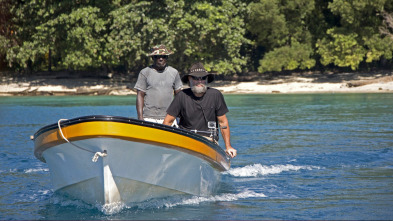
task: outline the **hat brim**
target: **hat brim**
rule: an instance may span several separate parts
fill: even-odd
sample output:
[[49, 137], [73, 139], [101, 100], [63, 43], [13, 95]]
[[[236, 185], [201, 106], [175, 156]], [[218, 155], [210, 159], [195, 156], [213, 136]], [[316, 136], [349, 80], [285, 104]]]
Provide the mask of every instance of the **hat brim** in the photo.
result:
[[161, 53], [161, 54], [154, 52], [151, 53], [146, 56], [151, 56], [149, 57], [156, 55], [172, 55], [173, 53], [174, 52], [170, 52], [166, 51], [165, 53]]
[[210, 73], [206, 72], [195, 72], [191, 73], [184, 75], [181, 79], [183, 83], [187, 84], [189, 81], [188, 76], [202, 77], [207, 76], [208, 76], [208, 83], [212, 83], [210, 82], [214, 81], [214, 75]]
[[167, 55], [168, 56], [174, 54], [172, 53], [166, 53], [164, 54], [149, 54], [146, 56], [151, 57], [157, 55]]

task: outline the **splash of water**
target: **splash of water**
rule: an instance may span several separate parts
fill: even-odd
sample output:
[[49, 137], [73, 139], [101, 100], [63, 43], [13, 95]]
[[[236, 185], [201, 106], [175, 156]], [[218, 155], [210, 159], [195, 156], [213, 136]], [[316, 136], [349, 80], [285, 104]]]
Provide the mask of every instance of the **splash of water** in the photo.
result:
[[49, 169], [47, 168], [39, 168], [37, 169], [27, 169], [23, 172], [28, 173], [32, 173], [45, 172], [49, 172]]
[[96, 207], [97, 208], [106, 215], [111, 215], [119, 213], [121, 211], [126, 208], [130, 208], [127, 205], [121, 202], [116, 202], [118, 203], [114, 203], [102, 205], [97, 204]]
[[218, 202], [231, 201], [235, 201], [240, 199], [253, 198], [258, 198], [265, 197], [267, 196], [262, 193], [257, 193], [249, 190], [245, 190], [245, 191], [238, 193], [232, 194], [228, 193], [214, 196], [206, 197], [199, 197], [195, 196], [189, 199], [185, 199], [179, 202], [169, 202], [164, 204], [164, 206], [169, 208], [181, 205], [196, 205], [205, 202]]
[[254, 165], [249, 165], [242, 167], [237, 168], [233, 168], [223, 173], [224, 174], [228, 174], [237, 177], [254, 177], [267, 175], [272, 174], [278, 174], [282, 172], [291, 171], [305, 170], [320, 169], [319, 167], [311, 166], [296, 166], [288, 164], [286, 165], [272, 165], [270, 166], [258, 164], [252, 164]]

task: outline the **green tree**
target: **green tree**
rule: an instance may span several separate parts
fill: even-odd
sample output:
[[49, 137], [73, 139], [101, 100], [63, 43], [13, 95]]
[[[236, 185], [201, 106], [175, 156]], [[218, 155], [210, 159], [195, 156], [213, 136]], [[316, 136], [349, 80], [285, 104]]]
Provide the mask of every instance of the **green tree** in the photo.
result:
[[9, 61], [17, 63], [25, 67], [31, 62], [39, 69], [49, 65], [53, 61], [56, 66], [61, 69], [83, 69], [87, 67], [98, 67], [102, 61], [101, 53], [106, 29], [106, 20], [102, 18], [104, 13], [99, 7], [106, 8], [107, 6], [98, 1], [91, 3], [88, 1], [57, 1], [43, 0], [41, 1], [28, 1], [22, 4], [15, 10], [17, 23], [19, 24], [18, 31], [23, 34], [19, 35], [20, 44], [11, 48], [7, 54]]
[[144, 1], [132, 2], [120, 6], [109, 14], [112, 20], [108, 39], [106, 57], [114, 64], [126, 64], [127, 66], [140, 67], [151, 62], [146, 58], [147, 50], [154, 44], [165, 44], [176, 52], [170, 58], [177, 67], [184, 70], [197, 60], [204, 62], [207, 69], [221, 73], [239, 72], [247, 63], [247, 58], [243, 57], [240, 52], [243, 45], [251, 43], [245, 36], [246, 29], [243, 18], [246, 13], [246, 5], [239, 0], [219, 1], [201, 1], [167, 0], [165, 1]]
[[297, 43], [293, 41], [291, 45], [284, 46], [276, 48], [268, 52], [262, 60], [260, 60], [260, 67], [257, 69], [262, 73], [266, 71], [283, 71], [281, 70], [309, 69], [315, 65], [315, 60], [310, 58], [313, 53], [313, 49], [310, 45]]
[[[183, 0], [147, 1], [132, 0], [124, 1], [117, 0], [111, 1], [97, 0], [93, 1], [85, 0], [67, 0], [63, 1], [43, 0], [30, 0], [11, 3], [14, 19], [17, 43], [6, 49], [7, 59], [10, 65], [33, 68], [39, 70], [53, 65], [57, 69], [79, 69], [94, 68], [104, 65], [109, 67], [124, 66], [128, 69], [138, 69], [151, 63], [146, 55], [150, 47], [156, 44], [165, 44], [176, 52], [170, 59], [181, 69], [185, 70], [194, 61], [203, 61], [209, 70], [224, 74], [242, 71], [247, 64], [248, 58], [242, 55], [241, 50], [252, 42], [244, 36], [246, 32], [244, 18], [247, 13], [246, 3], [239, 0], [223, 0], [207, 1], [203, 0], [187, 1]], [[3, 42], [10, 39], [0, 38]]]
[[249, 4], [250, 16], [248, 26], [248, 30], [256, 36], [257, 44], [265, 49], [264, 57], [260, 60], [259, 72], [288, 70], [301, 69], [309, 69], [315, 66], [315, 60], [313, 57], [313, 35], [310, 30], [308, 21], [313, 14], [315, 7], [315, 0], [260, 0], [259, 2]]
[[383, 23], [381, 27], [379, 28], [380, 32], [382, 35], [386, 35], [393, 39], [393, 13], [387, 13], [385, 10], [382, 14], [384, 19], [383, 18]]
[[179, 34], [183, 36], [182, 41], [187, 43], [184, 47], [184, 55], [191, 61], [200, 60], [204, 62], [207, 69], [213, 71], [220, 73], [230, 73], [241, 72], [243, 67], [247, 64], [247, 58], [241, 55], [241, 47], [252, 42], [245, 37], [246, 30], [244, 18], [247, 13], [246, 3], [236, 0], [229, 0], [225, 1], [211, 1], [208, 3], [203, 0], [189, 6], [190, 9], [177, 24], [184, 29]]
[[0, 70], [5, 68], [6, 64], [6, 54], [8, 49], [12, 47], [10, 46], [15, 43], [14, 33], [12, 20], [13, 16], [11, 12], [12, 4], [11, 0], [0, 0], [0, 66]]
[[333, 63], [340, 67], [346, 67], [350, 66], [354, 71], [358, 66], [362, 62], [366, 51], [357, 41], [357, 34], [352, 33], [348, 34], [335, 33], [332, 28], [331, 30], [328, 30], [328, 35], [331, 36], [331, 39], [323, 38], [318, 44], [317, 42], [318, 52], [321, 56], [321, 64], [326, 65]]
[[379, 33], [379, 28], [382, 24], [381, 13], [385, 10], [392, 10], [393, 6], [392, 2], [387, 0], [377, 0], [373, 1], [365, 0], [334, 0], [329, 3], [328, 7], [333, 14], [339, 18], [339, 23], [327, 30], [327, 36], [326, 36], [317, 41], [317, 52], [321, 57], [321, 63], [324, 65], [333, 64], [342, 67], [350, 67], [354, 70], [358, 69], [359, 65], [363, 62], [372, 63], [370, 62], [378, 61], [383, 58], [388, 59], [392, 58], [393, 45], [391, 40]]

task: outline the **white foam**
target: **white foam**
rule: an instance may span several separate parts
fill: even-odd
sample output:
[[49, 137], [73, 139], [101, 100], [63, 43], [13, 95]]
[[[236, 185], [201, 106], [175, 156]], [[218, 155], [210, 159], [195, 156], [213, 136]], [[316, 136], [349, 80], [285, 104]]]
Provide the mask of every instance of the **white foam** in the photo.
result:
[[40, 168], [38, 169], [27, 169], [23, 172], [28, 173], [44, 172], [48, 172], [50, 170], [47, 168]]
[[46, 194], [50, 192], [44, 193], [42, 191], [38, 191], [38, 193], [30, 194], [27, 195], [23, 197], [23, 200], [27, 200], [25, 199], [28, 198], [30, 202], [39, 202], [46, 198], [50, 194]]
[[189, 199], [185, 199], [179, 202], [172, 202], [164, 203], [165, 207], [173, 207], [181, 205], [196, 205], [205, 202], [216, 202], [231, 201], [235, 201], [241, 199], [252, 198], [256, 198], [265, 197], [267, 196], [262, 193], [257, 193], [249, 190], [245, 190], [245, 191], [238, 193], [233, 194], [227, 193], [219, 195], [207, 197], [199, 197], [195, 196]]
[[296, 171], [300, 170], [305, 169], [305, 170], [320, 169], [319, 167], [311, 166], [296, 166], [288, 164], [286, 165], [272, 165], [270, 166], [258, 164], [253, 164], [255, 165], [249, 165], [242, 167], [237, 168], [233, 168], [223, 173], [224, 174], [228, 174], [237, 177], [254, 177], [267, 175], [272, 174], [278, 174], [282, 172], [289, 171]]
[[40, 190], [37, 192], [41, 194], [39, 195], [48, 195], [53, 194], [52, 190]]
[[124, 203], [120, 202], [116, 203], [114, 203], [102, 205], [98, 205], [98, 203], [96, 206], [100, 211], [107, 215], [110, 215], [118, 213], [123, 209], [126, 208], [128, 208]]

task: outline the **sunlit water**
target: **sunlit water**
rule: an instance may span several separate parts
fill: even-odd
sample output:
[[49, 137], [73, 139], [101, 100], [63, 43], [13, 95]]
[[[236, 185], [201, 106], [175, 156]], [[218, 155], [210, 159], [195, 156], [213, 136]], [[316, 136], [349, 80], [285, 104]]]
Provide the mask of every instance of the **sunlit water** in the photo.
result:
[[50, 172], [46, 164], [36, 159], [33, 154], [33, 143], [28, 137], [45, 125], [55, 123], [62, 118], [71, 118], [88, 115], [109, 115], [131, 117], [136, 117], [135, 96], [15, 97], [0, 97], [0, 219], [82, 219], [86, 220], [105, 219], [208, 219], [224, 220], [281, 219], [393, 219], [393, 94], [326, 94], [284, 95], [274, 94], [272, 95], [225, 95], [230, 110], [228, 114], [232, 136], [232, 145], [238, 149], [238, 156], [233, 160], [231, 169], [223, 174], [219, 192], [209, 197], [199, 197], [193, 196], [173, 198], [157, 199], [132, 205], [91, 205], [75, 200], [68, 199], [53, 192], [49, 176]]

